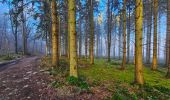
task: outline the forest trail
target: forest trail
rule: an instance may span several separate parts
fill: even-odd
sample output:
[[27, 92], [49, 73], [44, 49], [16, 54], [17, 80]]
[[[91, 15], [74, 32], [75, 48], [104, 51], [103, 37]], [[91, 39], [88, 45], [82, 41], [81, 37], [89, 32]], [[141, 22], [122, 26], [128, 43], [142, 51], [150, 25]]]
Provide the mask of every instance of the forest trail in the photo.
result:
[[56, 93], [55, 90], [50, 88], [48, 84], [50, 83], [50, 79], [52, 79], [48, 74], [42, 73], [38, 65], [39, 62], [38, 57], [27, 57], [29, 58], [24, 58], [15, 63], [10, 64], [3, 66], [0, 67], [0, 100], [33, 100], [31, 99], [38, 100], [43, 100], [51, 98], [55, 98], [53, 94], [51, 93]]

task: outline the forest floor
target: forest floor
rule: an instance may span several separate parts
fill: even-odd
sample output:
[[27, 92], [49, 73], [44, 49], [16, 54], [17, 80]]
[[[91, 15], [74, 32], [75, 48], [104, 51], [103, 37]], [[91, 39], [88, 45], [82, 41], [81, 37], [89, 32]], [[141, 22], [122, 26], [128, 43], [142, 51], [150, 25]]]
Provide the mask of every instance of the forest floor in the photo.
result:
[[145, 85], [141, 87], [141, 86], [133, 84], [134, 74], [134, 64], [128, 64], [125, 70], [120, 70], [120, 61], [116, 60], [109, 63], [107, 63], [105, 59], [99, 59], [95, 60], [95, 64], [91, 65], [84, 59], [79, 60], [79, 78], [69, 77], [69, 72], [68, 61], [62, 58], [60, 62], [60, 66], [56, 69], [51, 69], [51, 62], [49, 57], [45, 57], [41, 59], [37, 57], [27, 57], [29, 58], [24, 58], [15, 63], [3, 66], [0, 66], [0, 100], [104, 100], [137, 100], [141, 99], [152, 100], [170, 100], [170, 79], [165, 79], [166, 69], [160, 67], [158, 71], [151, 71], [150, 68], [145, 67], [144, 70], [145, 81]]
[[[0, 66], [0, 100], [40, 100], [38, 99], [46, 100], [53, 97], [48, 97], [53, 95], [51, 93], [55, 93], [55, 90], [49, 87], [48, 86], [49, 81], [50, 83], [51, 78], [50, 76], [44, 73], [42, 73], [38, 66], [38, 58], [36, 57], [31, 57], [27, 58], [24, 58], [18, 62], [3, 66]], [[48, 93], [49, 93], [51, 94], [49, 96]]]

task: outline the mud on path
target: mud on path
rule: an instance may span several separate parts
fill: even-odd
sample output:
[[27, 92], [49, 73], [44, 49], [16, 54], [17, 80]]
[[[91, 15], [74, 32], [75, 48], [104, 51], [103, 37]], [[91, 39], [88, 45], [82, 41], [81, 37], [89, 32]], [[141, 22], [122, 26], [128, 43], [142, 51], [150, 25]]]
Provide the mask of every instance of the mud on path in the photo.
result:
[[19, 61], [15, 63], [10, 64], [3, 66], [0, 67], [0, 100], [50, 100], [56, 98], [54, 93], [56, 93], [54, 89], [49, 87], [49, 84], [52, 79], [48, 74], [42, 73], [39, 67], [38, 66], [38, 57], [27, 57], [29, 58], [24, 58]]

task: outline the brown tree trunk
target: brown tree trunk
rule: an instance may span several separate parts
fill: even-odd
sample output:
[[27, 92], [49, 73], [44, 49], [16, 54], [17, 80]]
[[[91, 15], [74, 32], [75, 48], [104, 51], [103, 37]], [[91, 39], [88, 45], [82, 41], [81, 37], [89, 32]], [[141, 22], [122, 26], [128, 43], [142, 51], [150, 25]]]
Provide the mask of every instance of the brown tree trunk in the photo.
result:
[[108, 31], [107, 35], [107, 39], [108, 45], [107, 44], [108, 50], [107, 48], [108, 58], [108, 62], [110, 62], [110, 58], [111, 44], [111, 15], [112, 17], [110, 10], [110, 0], [108, 0], [107, 7], [108, 16], [107, 14], [108, 18], [107, 21], [108, 27], [107, 25], [108, 29], [107, 31]]
[[69, 25], [70, 42], [70, 76], [78, 77], [77, 68], [77, 56], [76, 41], [76, 0], [68, 0], [68, 9], [69, 15], [68, 19]]
[[153, 54], [152, 67], [151, 69], [153, 70], [157, 70], [157, 23], [158, 9], [158, 0], [154, 0], [154, 34], [153, 43], [154, 41], [153, 46]]
[[149, 2], [148, 6], [148, 10], [147, 15], [148, 13], [147, 20], [147, 41], [146, 54], [146, 63], [149, 64], [150, 64], [150, 60], [151, 56], [150, 58], [151, 54], [151, 38], [152, 24], [152, 2], [153, 1]]
[[123, 11], [123, 59], [121, 69], [125, 69], [126, 59], [126, 0], [124, 0]]
[[[168, 40], [168, 47], [170, 51], [170, 0], [168, 0], [167, 7], [167, 32], [168, 36], [167, 34], [168, 38], [167, 36]], [[168, 65], [168, 69], [166, 77], [169, 78], [170, 78], [170, 52], [168, 56], [169, 58]]]
[[[127, 40], [127, 63], [131, 62], [130, 61], [130, 36], [131, 28], [131, 24], [130, 20], [131, 22], [131, 17], [130, 13], [131, 13], [130, 7], [129, 8], [129, 15], [128, 13], [129, 17], [128, 19], [129, 23], [128, 21], [128, 27]], [[130, 6], [130, 3], [129, 5]]]
[[90, 0], [90, 64], [94, 64], [94, 24], [93, 11], [93, 0]]
[[59, 35], [58, 30], [58, 21], [57, 14], [56, 10], [57, 12], [56, 7], [56, 2], [57, 1], [53, 0], [51, 2], [52, 13], [51, 11], [52, 15], [52, 64], [53, 66], [57, 66], [58, 68], [59, 64], [59, 38], [58, 35], [59, 37], [58, 33]]
[[22, 0], [22, 16], [21, 14], [22, 22], [22, 32], [23, 46], [23, 54], [26, 55], [27, 53], [27, 49], [26, 36], [26, 21], [24, 13], [24, 0]]
[[82, 36], [81, 31], [82, 33], [81, 28], [81, 19], [79, 19], [79, 58], [81, 58], [82, 45]]
[[142, 85], [144, 84], [143, 69], [142, 53], [142, 37], [143, 27], [142, 29], [143, 25], [143, 5], [142, 0], [136, 0], [135, 5], [136, 6], [135, 13], [135, 83]]

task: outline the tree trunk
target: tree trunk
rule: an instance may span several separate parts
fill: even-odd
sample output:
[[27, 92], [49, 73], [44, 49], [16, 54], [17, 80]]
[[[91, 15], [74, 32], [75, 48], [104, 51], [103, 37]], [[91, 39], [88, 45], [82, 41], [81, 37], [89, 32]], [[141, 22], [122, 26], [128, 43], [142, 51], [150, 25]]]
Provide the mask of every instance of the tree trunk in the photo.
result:
[[68, 0], [68, 5], [69, 19], [68, 17], [69, 27], [70, 41], [70, 76], [78, 77], [77, 68], [77, 57], [76, 42], [76, 4], [75, 0]]
[[58, 68], [59, 64], [59, 45], [58, 30], [58, 24], [57, 26], [58, 22], [57, 14], [56, 11], [57, 13], [56, 6], [56, 2], [57, 1], [53, 0], [51, 2], [52, 13], [51, 11], [52, 15], [52, 64], [53, 66], [57, 66]]
[[170, 69], [169, 68], [170, 64], [169, 66], [170, 60], [170, 40], [169, 42], [170, 38], [170, 6], [169, 8], [170, 4], [170, 0], [166, 0], [168, 1], [167, 4], [167, 31], [166, 38], [165, 51], [165, 65], [169, 67], [168, 68], [167, 76], [170, 76], [170, 70], [169, 72]]
[[151, 38], [152, 24], [152, 0], [151, 1], [150, 3], [149, 1], [148, 10], [149, 15], [146, 17], [148, 18], [147, 21], [147, 41], [146, 54], [146, 63], [149, 64], [150, 64], [151, 52]]
[[90, 64], [94, 64], [94, 25], [93, 12], [93, 0], [90, 0]]
[[158, 9], [158, 0], [154, 0], [154, 34], [153, 43], [154, 41], [153, 48], [153, 54], [152, 67], [151, 69], [153, 70], [157, 70], [157, 23]]
[[143, 5], [142, 0], [136, 0], [135, 5], [136, 6], [135, 13], [135, 83], [142, 85], [144, 84], [143, 70], [142, 51], [142, 34], [143, 28], [142, 30], [143, 26]]
[[[167, 7], [167, 32], [168, 36], [167, 34], [168, 38], [167, 36], [169, 42], [168, 43], [168, 47], [170, 51], [170, 0], [168, 0]], [[170, 52], [169, 54], [168, 58], [169, 56], [169, 62], [168, 60], [169, 65], [168, 63], [168, 69], [166, 77], [169, 78], [170, 78]]]
[[18, 28], [17, 30], [18, 26], [17, 21], [16, 23], [15, 26], [16, 24], [15, 29], [15, 34], [14, 32], [15, 36], [15, 53], [18, 54], [18, 36], [17, 32]]
[[98, 22], [97, 24], [97, 29], [98, 27], [97, 31], [96, 40], [97, 38], [96, 43], [96, 56], [98, 59], [99, 55], [99, 43], [100, 31], [100, 26]]
[[68, 0], [64, 0], [65, 4], [65, 6], [64, 11], [65, 9], [64, 18], [65, 18], [64, 21], [65, 21], [64, 24], [65, 28], [64, 26], [65, 30], [64, 28], [65, 36], [65, 47], [66, 55], [69, 59], [69, 50], [68, 45], [69, 47], [68, 39], [68, 35], [69, 37], [68, 32], [68, 5], [66, 5], [68, 2]]
[[123, 9], [123, 57], [121, 69], [125, 69], [126, 59], [126, 0], [124, 0]]
[[121, 58], [121, 33], [122, 27], [121, 29], [122, 26], [121, 21], [122, 17], [121, 19], [122, 14], [120, 14], [119, 19], [120, 17], [119, 24], [119, 31], [118, 36], [119, 34], [119, 61]]
[[22, 16], [21, 14], [22, 22], [22, 32], [23, 46], [23, 54], [26, 55], [27, 53], [27, 49], [26, 36], [26, 22], [24, 12], [24, 0], [22, 0]]
[[111, 44], [111, 20], [110, 16], [111, 18], [110, 5], [110, 0], [108, 0], [107, 10], [108, 14], [107, 16], [108, 16], [107, 22], [108, 26], [107, 25], [108, 29], [107, 37], [108, 47], [107, 45], [108, 48], [108, 52], [107, 50], [108, 56], [108, 62], [110, 62], [110, 58]]
[[[128, 13], [129, 17], [128, 19], [129, 23], [128, 21], [128, 27], [127, 40], [127, 63], [131, 62], [130, 61], [130, 36], [131, 28], [131, 24], [130, 20], [131, 22], [131, 17], [130, 12], [131, 14], [130, 6], [129, 9], [129, 15]], [[129, 3], [129, 5], [130, 5], [130, 4]]]
[[79, 19], [79, 58], [81, 58], [82, 45], [82, 40], [81, 27], [81, 19]]

